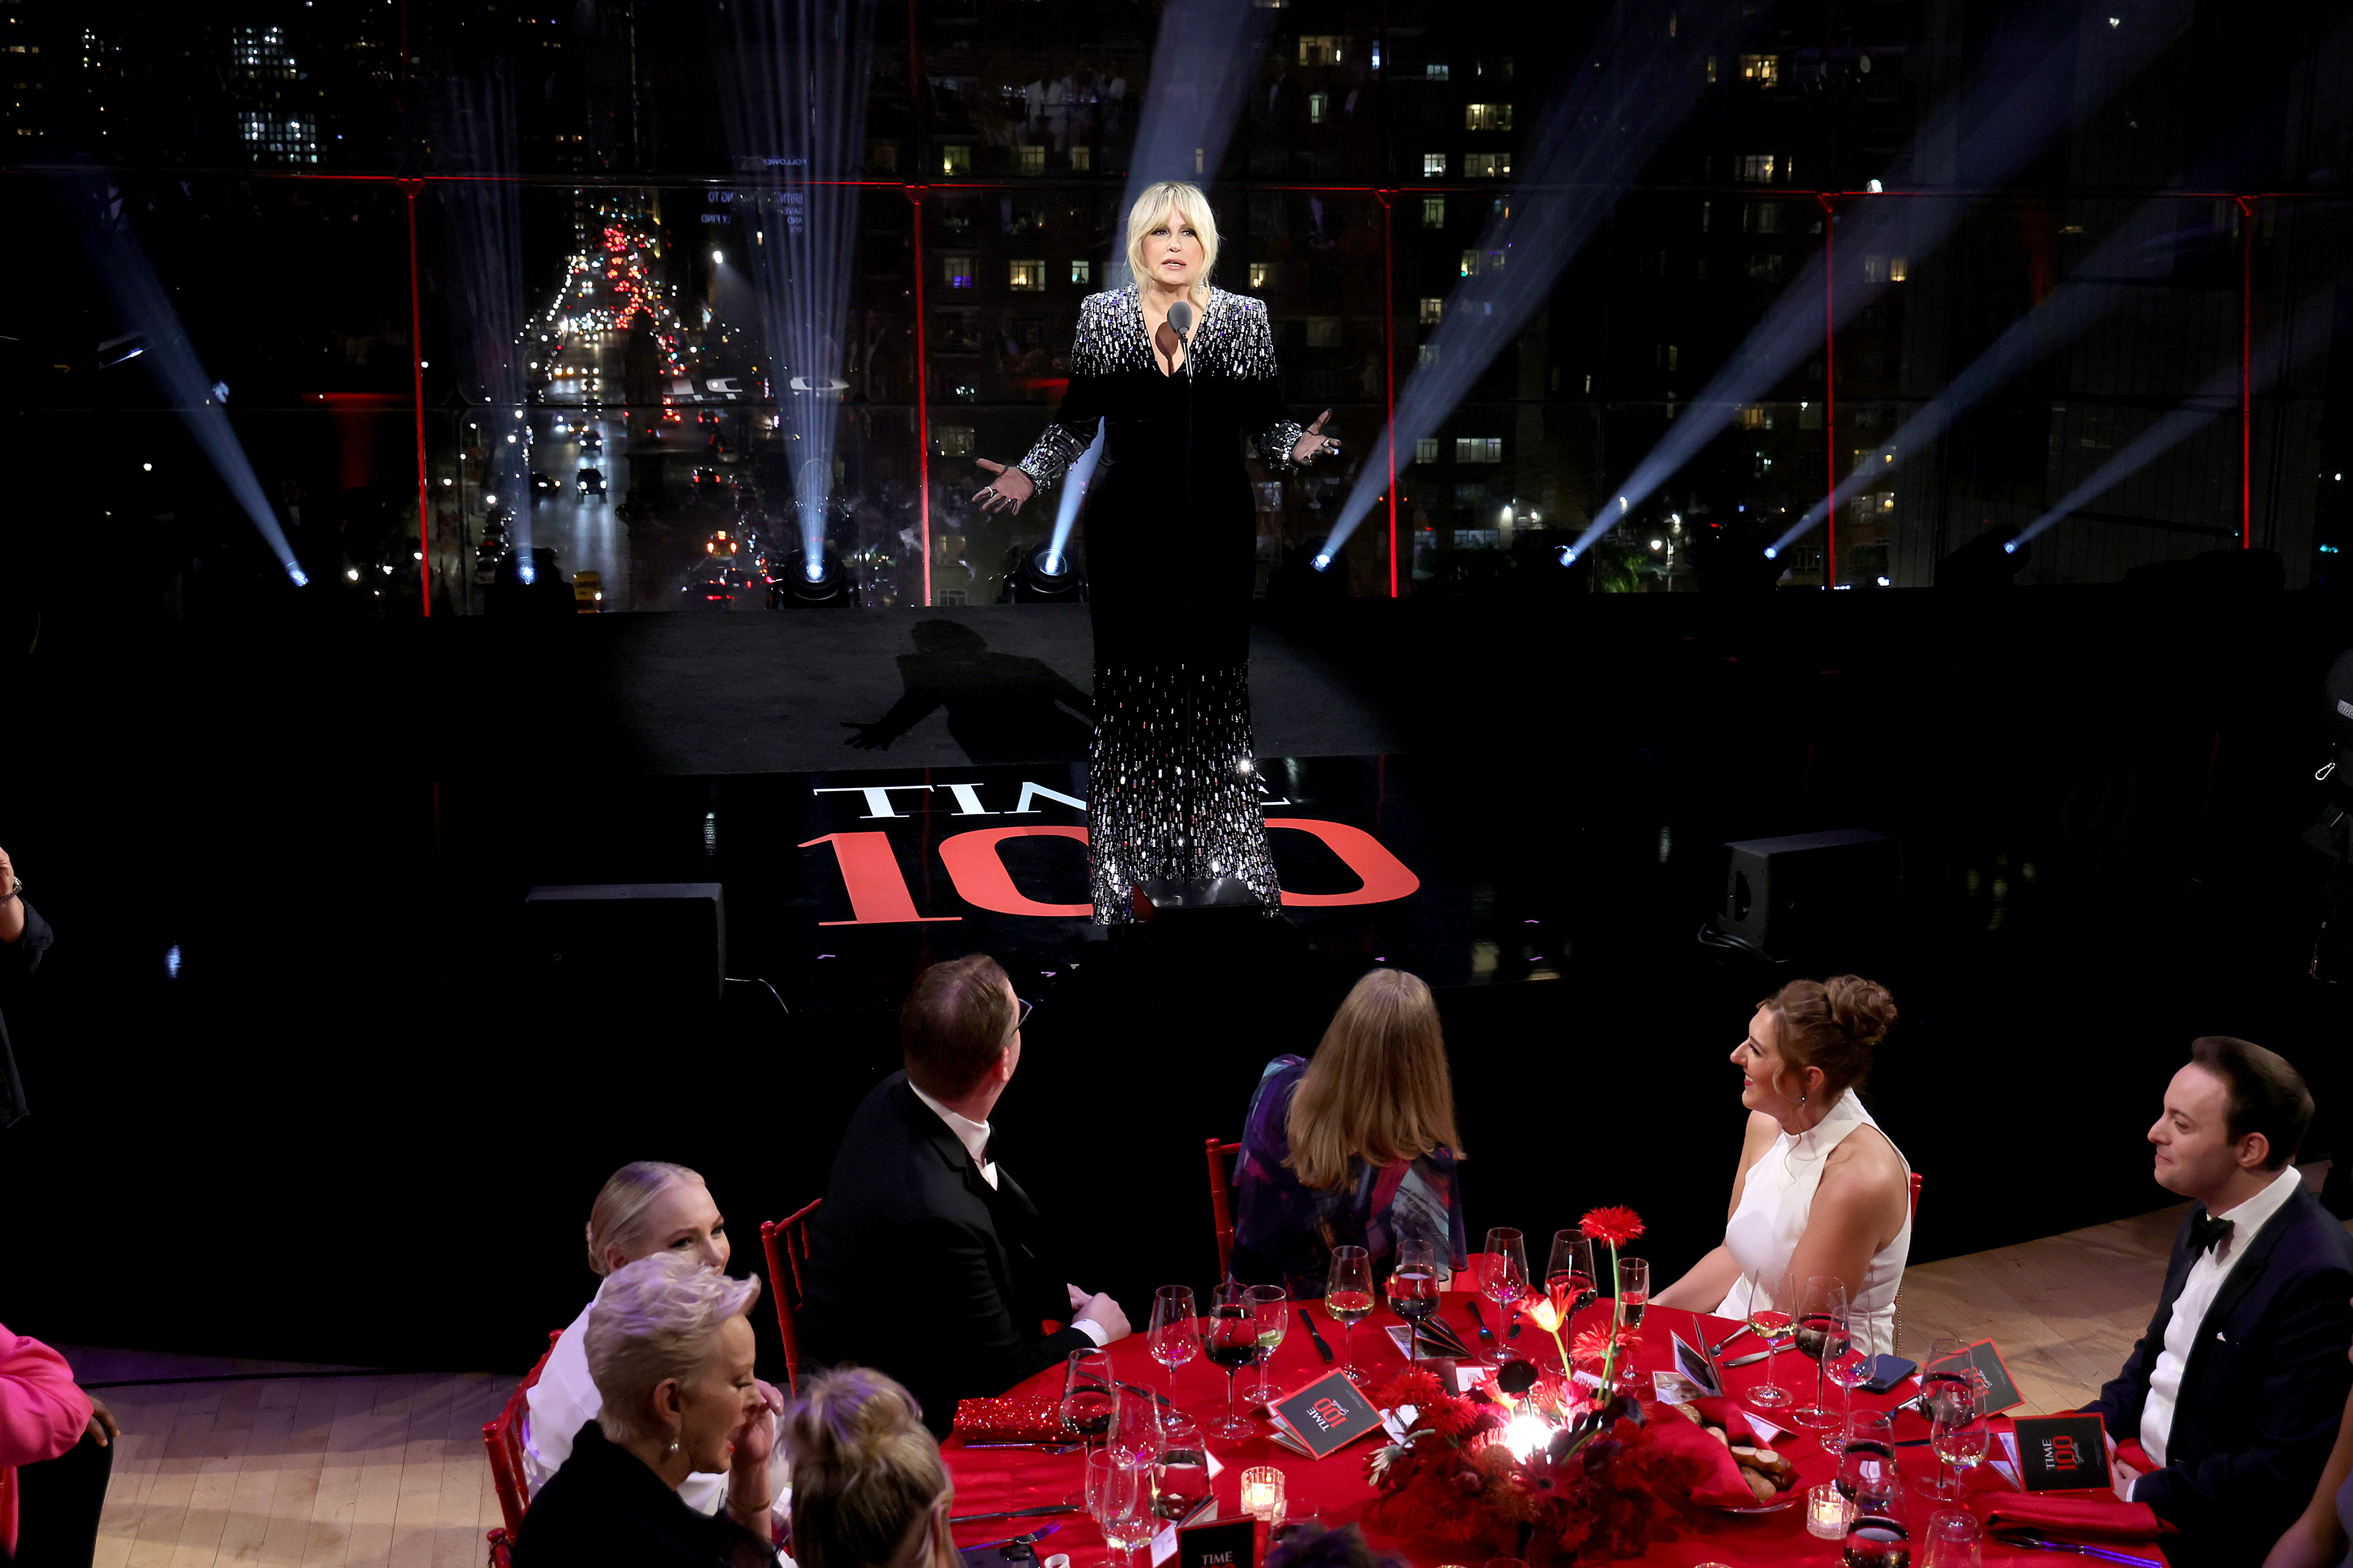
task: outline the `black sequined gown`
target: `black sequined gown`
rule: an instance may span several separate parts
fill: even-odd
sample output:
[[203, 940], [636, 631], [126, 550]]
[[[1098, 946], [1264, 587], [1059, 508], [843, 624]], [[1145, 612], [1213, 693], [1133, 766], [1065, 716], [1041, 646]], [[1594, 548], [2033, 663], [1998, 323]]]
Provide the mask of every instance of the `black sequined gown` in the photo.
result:
[[1092, 295], [1082, 303], [1066, 399], [1020, 468], [1043, 490], [1081, 456], [1104, 420], [1105, 447], [1088, 493], [1083, 527], [1095, 647], [1095, 730], [1090, 756], [1089, 830], [1094, 920], [1106, 924], [1133, 920], [1129, 889], [1237, 879], [1273, 914], [1281, 900], [1266, 843], [1250, 731], [1246, 667], [1256, 524], [1242, 444], [1277, 472], [1286, 468], [1302, 428], [1282, 417], [1271, 331], [1262, 301], [1211, 289], [1193, 338], [1189, 366], [1165, 375], [1148, 340], [1134, 288]]

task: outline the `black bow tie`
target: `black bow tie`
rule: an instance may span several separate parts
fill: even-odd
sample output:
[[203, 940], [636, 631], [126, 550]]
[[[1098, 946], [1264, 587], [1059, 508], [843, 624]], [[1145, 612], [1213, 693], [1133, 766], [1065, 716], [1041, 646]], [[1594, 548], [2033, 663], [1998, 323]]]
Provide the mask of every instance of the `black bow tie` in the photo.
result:
[[2226, 1219], [2217, 1219], [2206, 1215], [2202, 1208], [2191, 1223], [2190, 1243], [2193, 1259], [2229, 1237], [2235, 1222]]

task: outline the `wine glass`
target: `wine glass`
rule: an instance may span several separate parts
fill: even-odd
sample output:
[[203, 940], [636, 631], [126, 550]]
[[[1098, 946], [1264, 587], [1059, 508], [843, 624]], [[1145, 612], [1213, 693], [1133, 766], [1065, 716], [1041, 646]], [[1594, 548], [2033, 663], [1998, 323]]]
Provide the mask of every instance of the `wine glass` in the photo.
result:
[[1258, 1376], [1246, 1394], [1255, 1405], [1265, 1405], [1280, 1394], [1271, 1378], [1271, 1363], [1286, 1333], [1290, 1307], [1289, 1293], [1280, 1285], [1254, 1285], [1246, 1291], [1255, 1314]]
[[1924, 1543], [1923, 1568], [1981, 1568], [1981, 1528], [1975, 1517], [1965, 1510], [1942, 1510], [1932, 1514], [1926, 1523]]
[[1117, 1380], [1109, 1354], [1099, 1348], [1072, 1351], [1067, 1359], [1065, 1383], [1060, 1411], [1063, 1429], [1092, 1449], [1111, 1429], [1117, 1402], [1116, 1388]]
[[1362, 1383], [1364, 1376], [1353, 1363], [1353, 1327], [1371, 1312], [1374, 1303], [1369, 1254], [1363, 1246], [1340, 1246], [1333, 1248], [1324, 1300], [1327, 1314], [1343, 1328], [1344, 1342], [1342, 1372], [1353, 1382]]
[[1198, 1311], [1190, 1287], [1171, 1284], [1156, 1289], [1149, 1324], [1147, 1344], [1151, 1356], [1168, 1372], [1171, 1404], [1175, 1403], [1174, 1372], [1178, 1367], [1190, 1362], [1198, 1352]]
[[1434, 1243], [1426, 1240], [1411, 1239], [1399, 1241], [1386, 1289], [1390, 1310], [1408, 1324], [1408, 1352], [1409, 1361], [1418, 1362], [1420, 1324], [1437, 1309], [1439, 1298]]
[[1618, 1262], [1618, 1293], [1627, 1327], [1639, 1327], [1642, 1321], [1649, 1295], [1650, 1271], [1647, 1259], [1621, 1257]]
[[1120, 1552], [1124, 1563], [1137, 1547], [1148, 1544], [1156, 1527], [1152, 1510], [1152, 1461], [1139, 1461], [1109, 1448], [1086, 1456], [1087, 1509], [1101, 1529], [1107, 1546]]
[[1185, 1519], [1212, 1492], [1212, 1481], [1208, 1467], [1208, 1458], [1199, 1429], [1189, 1417], [1173, 1412], [1161, 1423], [1161, 1447], [1153, 1458], [1151, 1504], [1154, 1514], [1164, 1521]]
[[[1525, 1239], [1520, 1230], [1501, 1226], [1487, 1233], [1479, 1284], [1482, 1293], [1497, 1307], [1504, 1321], [1501, 1326], [1507, 1336], [1514, 1310], [1530, 1293]], [[1500, 1366], [1505, 1358], [1499, 1336], [1491, 1361]]]
[[1795, 1407], [1789, 1416], [1800, 1427], [1819, 1429], [1833, 1426], [1838, 1419], [1828, 1411], [1826, 1394], [1827, 1377], [1822, 1364], [1828, 1333], [1834, 1326], [1842, 1328], [1846, 1319], [1847, 1289], [1842, 1280], [1835, 1276], [1807, 1276], [1793, 1299], [1794, 1340], [1799, 1351], [1817, 1363], [1817, 1388], [1812, 1405]]
[[1908, 1530], [1891, 1514], [1859, 1512], [1850, 1526], [1843, 1543], [1842, 1561], [1846, 1568], [1908, 1568], [1911, 1559]]
[[1964, 1470], [1984, 1459], [1989, 1436], [1982, 1408], [1982, 1378], [1974, 1368], [1967, 1368], [1961, 1375], [1940, 1378], [1931, 1390], [1924, 1390], [1924, 1400], [1930, 1420], [1930, 1447], [1939, 1462], [1935, 1479], [1923, 1477], [1915, 1481], [1915, 1489], [1923, 1497], [1944, 1502], [1958, 1501], [1962, 1489], [1957, 1479], [1947, 1473], [1955, 1467]]
[[1838, 1491], [1854, 1504], [1858, 1515], [1891, 1511], [1900, 1493], [1891, 1417], [1883, 1411], [1856, 1412], [1847, 1422], [1833, 1484]]
[[1115, 1382], [1112, 1384], [1113, 1414], [1105, 1445], [1131, 1458], [1149, 1461], [1162, 1446], [1160, 1399], [1145, 1386]]
[[1201, 1344], [1208, 1360], [1227, 1372], [1229, 1382], [1229, 1406], [1225, 1415], [1208, 1424], [1209, 1435], [1230, 1441], [1242, 1441], [1256, 1434], [1253, 1426], [1239, 1417], [1235, 1408], [1237, 1372], [1256, 1356], [1258, 1328], [1256, 1310], [1249, 1295], [1249, 1288], [1229, 1279], [1213, 1289], [1211, 1315], [1201, 1323]]
[[1871, 1378], [1871, 1358], [1857, 1333], [1852, 1311], [1827, 1334], [1820, 1363], [1828, 1380], [1845, 1391], [1838, 1423], [1823, 1431], [1820, 1439], [1825, 1451], [1837, 1453], [1842, 1442], [1846, 1419], [1852, 1415], [1852, 1391]]
[[1764, 1382], [1749, 1390], [1746, 1402], [1759, 1409], [1773, 1409], [1788, 1404], [1791, 1394], [1778, 1385], [1774, 1353], [1787, 1346], [1794, 1336], [1795, 1320], [1786, 1304], [1792, 1289], [1786, 1276], [1776, 1276], [1769, 1281], [1751, 1279], [1746, 1322], [1754, 1335], [1765, 1344], [1767, 1353], [1764, 1365]]
[[[1596, 1299], [1598, 1294], [1592, 1242], [1578, 1230], [1557, 1231], [1552, 1242], [1546, 1275], [1546, 1289], [1566, 1333], [1571, 1316]], [[1568, 1373], [1572, 1369], [1565, 1365], [1562, 1372]]]

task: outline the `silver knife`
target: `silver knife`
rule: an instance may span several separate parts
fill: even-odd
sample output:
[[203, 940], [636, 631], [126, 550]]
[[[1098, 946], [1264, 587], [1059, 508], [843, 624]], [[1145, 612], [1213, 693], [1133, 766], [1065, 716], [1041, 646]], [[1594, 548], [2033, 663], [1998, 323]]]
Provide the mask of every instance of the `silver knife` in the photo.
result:
[[1740, 1367], [1766, 1361], [1770, 1357], [1796, 1348], [1792, 1345], [1754, 1352], [1723, 1362], [1722, 1366], [1728, 1369]]
[[1057, 1522], [1015, 1537], [981, 1543], [962, 1550], [968, 1551], [980, 1551], [994, 1547], [1000, 1548], [1019, 1544], [1031, 1544], [1059, 1531], [1062, 1526]]
[[1026, 1518], [1085, 1512], [1083, 1505], [1070, 1504], [980, 1513], [971, 1515], [952, 1517], [949, 1523], [959, 1524], [1008, 1519]]

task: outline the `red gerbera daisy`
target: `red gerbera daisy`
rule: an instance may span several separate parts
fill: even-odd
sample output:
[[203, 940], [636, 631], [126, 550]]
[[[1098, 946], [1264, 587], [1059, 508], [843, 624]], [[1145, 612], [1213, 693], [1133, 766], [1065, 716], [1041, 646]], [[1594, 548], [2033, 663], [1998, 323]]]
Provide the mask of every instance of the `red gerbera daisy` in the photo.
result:
[[1588, 1211], [1580, 1220], [1580, 1230], [1586, 1237], [1619, 1247], [1644, 1234], [1644, 1226], [1638, 1214], [1630, 1208], [1620, 1205], [1609, 1205]]

